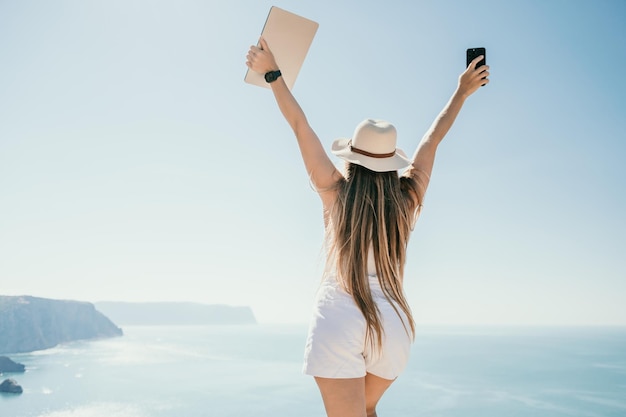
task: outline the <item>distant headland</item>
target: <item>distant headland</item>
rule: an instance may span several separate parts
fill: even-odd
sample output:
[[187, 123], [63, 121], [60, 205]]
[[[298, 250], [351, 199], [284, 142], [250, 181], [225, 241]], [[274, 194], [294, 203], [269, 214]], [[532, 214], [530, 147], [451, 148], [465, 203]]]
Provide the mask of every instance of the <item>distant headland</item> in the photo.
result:
[[19, 353], [47, 349], [62, 343], [78, 340], [113, 337], [123, 335], [122, 330], [118, 327], [108, 318], [97, 310], [92, 303], [67, 300], [58, 300], [26, 296], [0, 296], [0, 353]]
[[258, 323], [250, 307], [202, 304], [185, 302], [152, 302], [144, 303], [122, 302], [99, 302], [94, 304], [87, 302], [68, 300], [58, 300], [27, 296], [0, 296], [0, 354], [29, 352], [46, 349], [71, 341], [122, 336], [121, 325], [241, 325]]
[[95, 303], [96, 308], [119, 325], [230, 325], [257, 324], [256, 319], [250, 307], [240, 306], [216, 305], [185, 302], [147, 302], [143, 303], [127, 302], [112, 302], [108, 301]]

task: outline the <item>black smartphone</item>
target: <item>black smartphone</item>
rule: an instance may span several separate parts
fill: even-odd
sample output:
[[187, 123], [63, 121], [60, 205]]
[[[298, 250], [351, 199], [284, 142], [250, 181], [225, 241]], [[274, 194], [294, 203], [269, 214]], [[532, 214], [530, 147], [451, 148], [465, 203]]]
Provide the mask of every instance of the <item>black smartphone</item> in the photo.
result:
[[472, 60], [473, 60], [478, 56], [483, 55], [484, 57], [476, 66], [477, 69], [481, 66], [486, 65], [486, 50], [483, 46], [478, 48], [468, 48], [466, 52], [466, 68], [468, 67]]
[[[486, 65], [486, 50], [483, 46], [478, 48], [468, 48], [466, 52], [466, 69], [472, 61], [481, 54], [484, 58], [477, 63], [476, 68]], [[481, 85], [486, 86], [486, 83]], [[483, 79], [485, 78], [487, 77], [483, 77]]]

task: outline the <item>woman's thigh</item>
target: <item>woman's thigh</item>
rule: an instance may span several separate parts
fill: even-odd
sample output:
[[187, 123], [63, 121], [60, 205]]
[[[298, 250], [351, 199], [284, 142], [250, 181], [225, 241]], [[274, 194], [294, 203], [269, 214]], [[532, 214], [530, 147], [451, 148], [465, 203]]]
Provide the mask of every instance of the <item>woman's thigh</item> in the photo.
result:
[[379, 377], [369, 373], [365, 376], [365, 401], [367, 416], [375, 416], [375, 410], [378, 403], [384, 393], [391, 385], [396, 380], [394, 379], [390, 380]]
[[320, 390], [326, 411], [328, 417], [366, 417], [365, 394], [365, 377], [357, 378], [344, 378], [340, 379], [315, 377], [316, 382]]
[[320, 390], [326, 411], [328, 417], [365, 417], [369, 415], [374, 415], [376, 405], [384, 393], [394, 380], [384, 379], [368, 373], [365, 377], [339, 379], [314, 377]]

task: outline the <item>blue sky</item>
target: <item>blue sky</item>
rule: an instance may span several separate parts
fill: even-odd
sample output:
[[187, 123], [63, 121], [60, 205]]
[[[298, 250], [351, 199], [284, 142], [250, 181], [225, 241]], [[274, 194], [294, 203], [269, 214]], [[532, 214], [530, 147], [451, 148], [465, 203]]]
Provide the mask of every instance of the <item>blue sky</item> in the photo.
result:
[[181, 301], [250, 305], [262, 322], [306, 322], [322, 266], [321, 203], [310, 187], [293, 137], [267, 90], [244, 84], [246, 50], [256, 41], [272, 4], [318, 21], [320, 26], [293, 91], [327, 149], [336, 137], [349, 136], [360, 121], [369, 117], [391, 120], [399, 131], [399, 146], [409, 154], [454, 90], [467, 47], [485, 46], [491, 68], [491, 83], [469, 99], [439, 151], [423, 213], [410, 243], [405, 287], [419, 324], [626, 324], [626, 171], [625, 116], [626, 102], [626, 3], [619, 1], [369, 1], [321, 2], [281, 1], [134, 1], [25, 1], [0, 4], [0, 293], [86, 300]]

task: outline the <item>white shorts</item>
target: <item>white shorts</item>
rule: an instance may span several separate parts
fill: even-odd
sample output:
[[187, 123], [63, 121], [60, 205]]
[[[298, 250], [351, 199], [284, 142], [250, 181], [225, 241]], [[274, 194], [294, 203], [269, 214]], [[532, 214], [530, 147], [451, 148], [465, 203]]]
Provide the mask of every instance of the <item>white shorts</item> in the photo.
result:
[[[366, 321], [351, 295], [341, 288], [335, 278], [331, 277], [323, 282], [317, 294], [313, 315], [310, 325], [305, 350], [303, 372], [309, 375], [327, 378], [359, 378], [369, 373], [385, 379], [394, 380], [405, 368], [409, 358], [411, 339], [397, 313], [384, 296], [376, 276], [371, 276], [369, 281], [373, 296], [380, 311], [384, 331], [382, 352], [372, 351], [370, 343], [366, 341]], [[408, 328], [408, 321], [402, 311], [398, 309]]]

